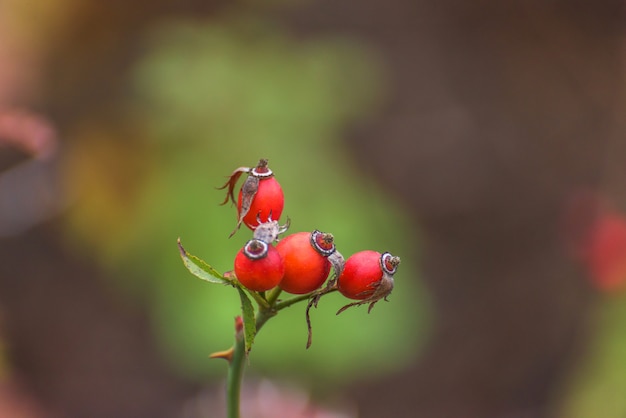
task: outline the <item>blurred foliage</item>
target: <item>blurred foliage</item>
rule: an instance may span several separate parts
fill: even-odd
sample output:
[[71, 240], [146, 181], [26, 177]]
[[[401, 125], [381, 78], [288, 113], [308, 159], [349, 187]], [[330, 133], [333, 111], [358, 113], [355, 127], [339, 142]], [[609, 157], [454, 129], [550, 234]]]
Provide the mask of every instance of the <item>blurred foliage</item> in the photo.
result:
[[599, 326], [594, 330], [597, 337], [589, 347], [590, 355], [588, 359], [578, 371], [578, 375], [573, 379], [571, 391], [561, 416], [571, 418], [583, 418], [595, 416], [600, 416], [604, 418], [620, 418], [626, 416], [626, 399], [623, 392], [626, 387], [626, 373], [624, 373], [624, 364], [626, 360], [626, 334], [624, 330], [626, 326], [626, 306], [623, 296], [612, 295], [603, 301], [598, 307], [596, 322]]
[[[180, 372], [197, 379], [226, 372], [223, 363], [207, 360], [208, 353], [231, 346], [233, 335], [233, 317], [239, 312], [239, 298], [235, 289], [208, 285], [190, 275], [182, 265], [175, 242], [180, 235], [187, 249], [223, 272], [231, 269], [235, 253], [252, 234], [243, 227], [232, 239], [227, 238], [236, 221], [236, 208], [219, 206], [225, 195], [216, 189], [236, 167], [255, 165], [259, 158], [267, 158], [286, 195], [284, 218], [291, 217], [291, 232], [319, 229], [333, 233], [339, 250], [346, 256], [363, 249], [386, 250], [403, 257], [390, 303], [379, 303], [369, 316], [364, 309], [351, 309], [337, 317], [334, 312], [346, 302], [338, 295], [328, 295], [312, 313], [314, 332], [313, 348], [305, 351], [306, 331], [303, 303], [283, 311], [263, 329], [251, 354], [251, 373], [283, 374], [320, 383], [345, 381], [401, 367], [414, 358], [425, 326], [426, 305], [416, 279], [416, 237], [408, 235], [410, 219], [373, 177], [360, 175], [341, 139], [350, 125], [370, 115], [384, 98], [383, 70], [374, 54], [355, 42], [339, 38], [296, 41], [279, 28], [265, 21], [241, 19], [206, 24], [182, 22], [159, 27], [147, 38], [145, 53], [132, 74], [132, 95], [124, 128], [96, 123], [76, 129], [66, 165], [67, 187], [76, 202], [69, 219], [74, 244], [92, 252], [119, 277], [117, 284], [149, 304], [157, 332], [168, 359]], [[388, 152], [381, 137], [381, 152]]]
[[[283, 312], [264, 328], [252, 353], [249, 372], [307, 377], [322, 384], [331, 380], [340, 382], [401, 367], [415, 357], [427, 320], [427, 305], [416, 280], [415, 252], [416, 237], [408, 235], [410, 219], [377, 182], [356, 169], [341, 139], [351, 124], [368, 117], [384, 99], [384, 74], [376, 56], [360, 44], [338, 37], [297, 41], [282, 29], [266, 21], [242, 18], [206, 22], [181, 22], [156, 28], [146, 41], [144, 54], [130, 80], [129, 102], [119, 104], [125, 120], [102, 120], [100, 114], [69, 131], [65, 164], [66, 186], [75, 203], [68, 219], [71, 244], [87, 256], [96, 256], [114, 275], [117, 287], [149, 307], [165, 354], [178, 371], [196, 379], [224, 375], [224, 364], [207, 359], [208, 353], [228, 347], [232, 342], [232, 324], [240, 303], [235, 289], [211, 286], [193, 278], [180, 263], [175, 239], [181, 235], [188, 249], [223, 271], [231, 269], [233, 256], [250, 235], [244, 228], [231, 239], [227, 238], [235, 223], [235, 208], [218, 206], [224, 195], [215, 189], [237, 165], [254, 165], [259, 158], [267, 157], [286, 193], [285, 215], [292, 217], [292, 232], [317, 228], [333, 233], [344, 256], [362, 249], [388, 250], [403, 257], [390, 303], [379, 303], [369, 316], [363, 309], [351, 309], [337, 317], [334, 312], [346, 302], [337, 294], [326, 296], [312, 313], [315, 343], [305, 351], [304, 306], [297, 305]], [[607, 418], [626, 416], [624, 364], [626, 360], [626, 306], [621, 298], [608, 298], [599, 307], [598, 336], [576, 377], [561, 416], [573, 418], [596, 416]], [[87, 21], [81, 17], [100, 14], [101, 4], [71, 0], [52, 2], [6, 0], [0, 3], [2, 41], [28, 46], [2, 65], [4, 71], [22, 61], [21, 76], [41, 67], [27, 50], [56, 51], [51, 47]], [[11, 370], [5, 362], [7, 346], [0, 339], [0, 379]], [[90, 49], [91, 41], [75, 44]], [[381, 152], [388, 152], [381, 137]]]

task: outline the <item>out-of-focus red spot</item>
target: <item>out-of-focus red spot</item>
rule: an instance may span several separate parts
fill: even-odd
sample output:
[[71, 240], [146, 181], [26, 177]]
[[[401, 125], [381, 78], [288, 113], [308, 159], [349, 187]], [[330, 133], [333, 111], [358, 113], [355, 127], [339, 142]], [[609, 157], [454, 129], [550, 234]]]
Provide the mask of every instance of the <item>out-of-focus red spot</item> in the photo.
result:
[[626, 218], [623, 214], [615, 212], [602, 213], [592, 224], [588, 236], [588, 241], [583, 248], [582, 256], [594, 285], [604, 291], [614, 291], [626, 287]]
[[566, 203], [562, 221], [562, 228], [564, 242], [570, 256], [584, 267], [593, 286], [600, 291], [613, 293], [626, 287], [626, 215], [620, 211], [611, 203], [607, 197], [593, 190], [587, 189], [581, 189], [572, 194]]
[[6, 109], [0, 109], [0, 145], [11, 145], [36, 158], [45, 159], [51, 157], [56, 150], [57, 146], [56, 132], [52, 123], [42, 116], [26, 110]]

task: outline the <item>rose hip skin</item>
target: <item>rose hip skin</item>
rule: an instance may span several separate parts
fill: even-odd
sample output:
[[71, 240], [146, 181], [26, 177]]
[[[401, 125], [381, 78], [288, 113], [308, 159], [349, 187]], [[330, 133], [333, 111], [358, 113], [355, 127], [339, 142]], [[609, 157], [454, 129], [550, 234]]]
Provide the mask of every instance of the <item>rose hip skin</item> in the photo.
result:
[[[327, 254], [323, 254], [315, 248], [312, 242], [312, 233], [306, 232], [298, 232], [290, 235], [284, 238], [278, 243], [276, 247], [278, 251], [282, 256], [285, 268], [285, 273], [282, 280], [279, 285], [281, 289], [289, 293], [296, 294], [305, 294], [313, 291], [319, 288], [325, 281], [329, 274], [331, 265], [327, 258]], [[315, 231], [313, 236], [319, 237], [319, 233], [329, 238], [330, 244], [334, 252], [334, 245], [332, 242], [332, 235]]]
[[383, 273], [380, 262], [381, 258], [381, 253], [375, 251], [365, 250], [354, 254], [347, 259], [343, 271], [338, 280], [338, 288], [341, 294], [350, 299], [363, 300], [373, 295], [377, 285], [383, 277]]
[[400, 258], [387, 252], [381, 254], [377, 252], [368, 250], [357, 253], [353, 255], [345, 262], [344, 269], [338, 279], [337, 284], [338, 289], [345, 297], [358, 300], [341, 308], [337, 313], [338, 314], [353, 306], [358, 306], [369, 303], [368, 314], [376, 303], [382, 299], [386, 300], [391, 293], [394, 287], [394, 275], [400, 262]]
[[234, 265], [235, 274], [240, 283], [247, 288], [254, 291], [265, 291], [273, 288], [278, 285], [282, 278], [285, 270], [282, 258], [275, 247], [262, 241], [256, 239], [252, 239], [239, 251], [235, 258]]
[[[260, 179], [256, 193], [251, 202], [247, 213], [242, 218], [243, 223], [249, 228], [253, 230], [259, 225], [259, 218], [263, 224], [271, 219], [277, 221], [280, 217], [282, 213], [284, 205], [284, 195], [281, 186], [273, 176]], [[243, 194], [243, 186], [240, 190], [237, 203], [238, 217], [240, 217], [242, 212]]]
[[[268, 166], [268, 159], [261, 159], [255, 168], [241, 167], [234, 170], [224, 185], [217, 189], [227, 189], [226, 196], [222, 206], [230, 201], [237, 206], [237, 225], [230, 235], [234, 235], [243, 222], [252, 231], [260, 224], [271, 220], [278, 221], [283, 210], [284, 202], [284, 195], [281, 186], [274, 177], [272, 170]], [[241, 187], [236, 202], [234, 195], [234, 191], [239, 178], [245, 173], [247, 177]]]

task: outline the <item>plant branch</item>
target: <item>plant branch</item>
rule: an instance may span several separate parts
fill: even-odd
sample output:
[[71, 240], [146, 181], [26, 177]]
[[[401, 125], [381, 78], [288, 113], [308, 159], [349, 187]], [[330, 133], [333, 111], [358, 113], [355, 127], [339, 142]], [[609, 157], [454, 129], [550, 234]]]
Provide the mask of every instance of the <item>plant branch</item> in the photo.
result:
[[276, 286], [273, 290], [270, 291], [269, 295], [267, 295], [267, 301], [270, 306], [274, 306], [278, 298], [282, 291], [281, 287]]
[[[244, 360], [246, 357], [243, 324], [242, 318], [238, 318], [236, 323], [235, 346], [230, 350], [228, 350], [228, 356], [218, 355], [222, 353], [217, 353], [216, 357], [226, 358], [229, 362], [229, 366], [227, 378], [227, 418], [239, 418], [240, 408], [240, 394], [244, 368]], [[257, 332], [261, 329], [268, 320], [277, 314], [279, 310], [286, 308], [296, 303], [307, 300], [314, 297], [320, 297], [325, 294], [338, 290], [335, 288], [328, 288], [293, 297], [284, 301], [278, 302], [278, 298], [281, 293], [281, 289], [277, 287], [270, 292], [266, 298], [257, 292], [250, 291], [248, 292], [255, 300], [259, 306], [255, 322]]]
[[274, 305], [274, 310], [278, 311], [291, 306], [296, 303], [306, 300], [317, 295], [329, 293], [333, 292], [337, 290], [337, 288], [330, 288], [332, 289], [326, 290], [322, 293], [319, 291], [312, 292], [294, 297], [294, 298], [289, 299], [279, 302]]
[[260, 310], [266, 309], [270, 309], [270, 304], [259, 292], [253, 291], [250, 290], [244, 287], [243, 287], [252, 297], [258, 305]]
[[262, 327], [269, 319], [277, 314], [276, 310], [272, 308], [267, 308], [269, 309], [259, 309], [259, 310], [256, 317], [256, 327], [257, 333]]
[[239, 418], [240, 410], [240, 394], [244, 367], [245, 347], [243, 324], [240, 317], [236, 321], [235, 344], [232, 351], [232, 355], [229, 361], [229, 367], [227, 377], [227, 418]]

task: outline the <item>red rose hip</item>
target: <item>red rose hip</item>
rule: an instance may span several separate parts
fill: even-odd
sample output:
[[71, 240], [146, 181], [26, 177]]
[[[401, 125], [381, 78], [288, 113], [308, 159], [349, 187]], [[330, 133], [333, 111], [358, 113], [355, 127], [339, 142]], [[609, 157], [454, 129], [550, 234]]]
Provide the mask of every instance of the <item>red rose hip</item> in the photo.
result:
[[244, 247], [237, 253], [234, 263], [234, 268], [236, 276], [240, 283], [247, 288], [254, 291], [265, 291], [273, 288], [278, 285], [282, 278], [285, 270], [282, 258], [274, 246], [258, 239], [252, 239], [246, 243]]
[[393, 289], [394, 283], [393, 277], [400, 262], [399, 257], [392, 256], [390, 253], [386, 252], [382, 254], [376, 251], [366, 250], [354, 254], [347, 259], [342, 272], [338, 279], [337, 286], [341, 294], [350, 299], [358, 300], [360, 301], [344, 306], [338, 313], [351, 306], [356, 306], [367, 303], [370, 304], [369, 311], [377, 301], [387, 297]]
[[[226, 204], [230, 200], [237, 205], [238, 220], [237, 225], [231, 236], [235, 233], [240, 226], [242, 222], [251, 229], [253, 230], [261, 223], [267, 222], [271, 220], [278, 221], [282, 213], [284, 205], [284, 197], [283, 190], [269, 167], [267, 159], [261, 159], [255, 168], [243, 167], [237, 168], [229, 177], [229, 179], [220, 189], [228, 188], [226, 197], [222, 204]], [[239, 192], [237, 201], [235, 203], [234, 190], [239, 177], [244, 173], [248, 173], [248, 176], [244, 182]]]
[[268, 177], [260, 177], [257, 190], [249, 203], [249, 207], [246, 208], [246, 195], [243, 185], [240, 190], [237, 203], [238, 217], [249, 228], [253, 230], [261, 223], [267, 222], [271, 220], [279, 220], [283, 210], [284, 202], [284, 195], [281, 186], [271, 173]]
[[279, 285], [286, 292], [294, 294], [303, 294], [311, 292], [319, 288], [325, 281], [330, 271], [331, 264], [327, 257], [335, 252], [334, 240], [332, 234], [317, 231], [311, 232], [301, 232], [292, 234], [284, 238], [277, 244], [276, 248], [282, 257], [285, 268], [285, 273]]

